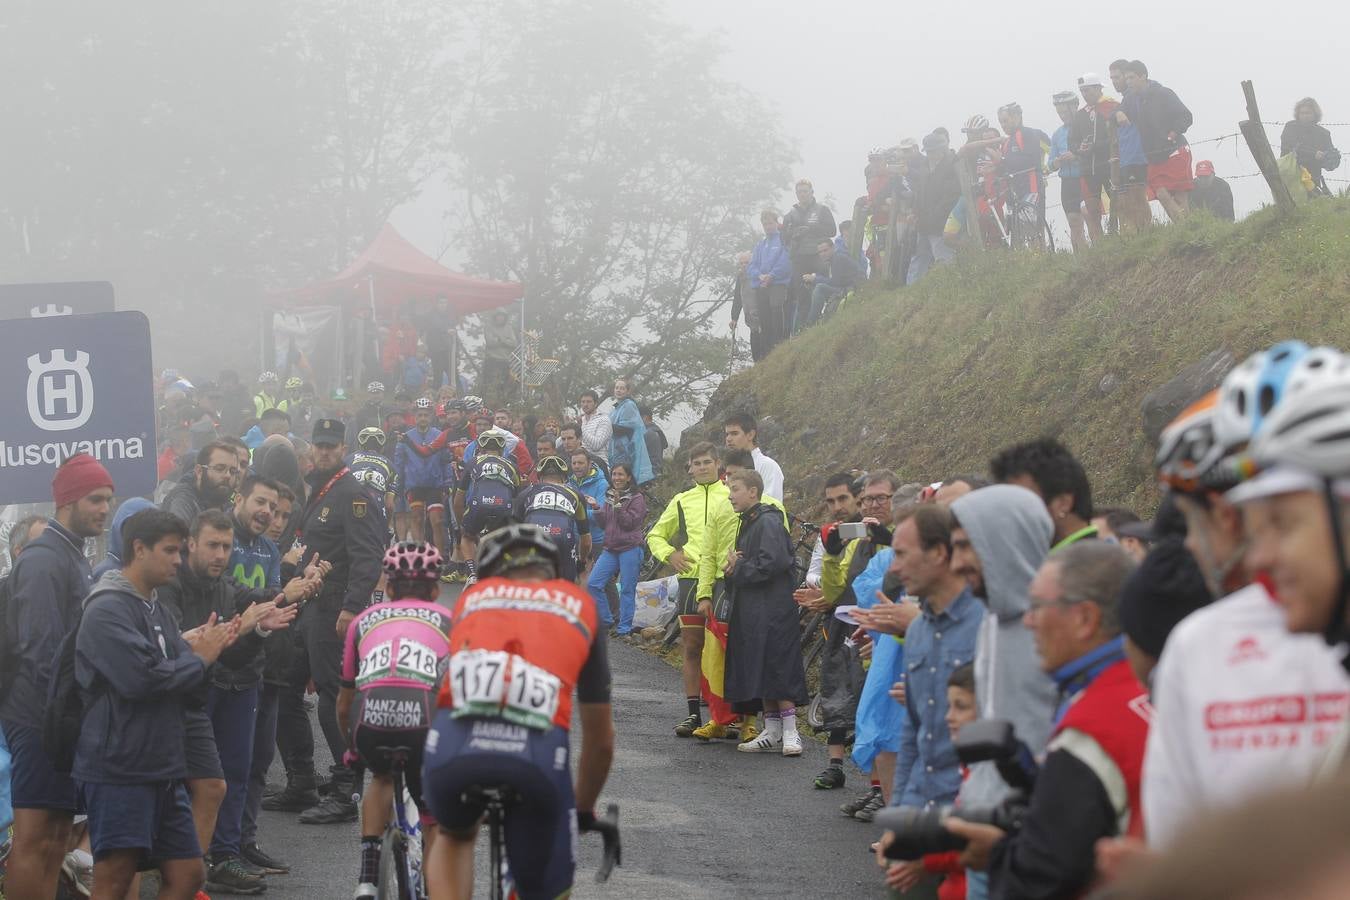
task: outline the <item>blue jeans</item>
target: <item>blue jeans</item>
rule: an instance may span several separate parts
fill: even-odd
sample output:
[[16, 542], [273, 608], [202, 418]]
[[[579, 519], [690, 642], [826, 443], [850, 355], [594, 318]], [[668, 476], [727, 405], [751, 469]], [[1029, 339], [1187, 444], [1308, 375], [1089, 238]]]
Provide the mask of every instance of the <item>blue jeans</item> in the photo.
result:
[[989, 900], [989, 892], [988, 873], [967, 869], [967, 900]]
[[905, 284], [913, 284], [923, 277], [931, 267], [949, 262], [955, 258], [955, 250], [944, 240], [944, 234], [934, 235], [918, 235], [914, 257], [911, 261]]
[[635, 608], [635, 597], [637, 576], [643, 557], [643, 549], [639, 546], [617, 553], [606, 549], [597, 559], [587, 582], [587, 588], [594, 599], [601, 619], [606, 627], [612, 624], [612, 617], [604, 593], [604, 587], [617, 571], [620, 576], [620, 592], [618, 634], [623, 635], [631, 633]]
[[206, 712], [211, 721], [227, 787], [217, 818], [210, 849], [213, 858], [221, 859], [239, 856], [242, 820], [253, 753], [258, 687], [237, 691], [212, 686], [209, 691]]
[[817, 283], [812, 290], [810, 308], [805, 325], [810, 326], [820, 319], [829, 303], [845, 293], [844, 289], [821, 283]]

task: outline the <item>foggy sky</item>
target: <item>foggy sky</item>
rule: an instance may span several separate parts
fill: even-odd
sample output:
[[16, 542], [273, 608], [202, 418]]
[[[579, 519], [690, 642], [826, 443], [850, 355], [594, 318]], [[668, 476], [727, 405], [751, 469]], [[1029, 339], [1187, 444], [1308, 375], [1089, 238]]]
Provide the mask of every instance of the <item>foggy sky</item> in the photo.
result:
[[[699, 31], [719, 33], [728, 49], [722, 73], [768, 100], [778, 111], [784, 132], [797, 141], [801, 157], [793, 176], [812, 179], [819, 199], [829, 199], [838, 219], [850, 217], [854, 198], [866, 192], [862, 172], [868, 150], [946, 126], [959, 144], [959, 129], [972, 114], [982, 113], [994, 121], [997, 106], [1016, 100], [1024, 106], [1026, 124], [1051, 133], [1060, 125], [1049, 98], [1059, 90], [1075, 90], [1077, 75], [1093, 70], [1106, 79], [1108, 63], [1119, 57], [1143, 59], [1155, 79], [1176, 91], [1196, 117], [1188, 136], [1193, 141], [1235, 132], [1245, 112], [1240, 80], [1254, 80], [1263, 120], [1282, 123], [1291, 117], [1294, 101], [1309, 94], [1320, 100], [1327, 123], [1350, 122], [1350, 98], [1343, 61], [1350, 20], [1350, 5], [1329, 3], [1269, 4], [1141, 0], [1133, 3], [911, 2], [868, 0], [820, 3], [775, 0], [683, 0], [665, 7], [677, 20]], [[447, 244], [443, 213], [454, 197], [438, 188], [394, 215], [394, 222], [423, 250], [436, 254]], [[1220, 177], [1257, 172], [1241, 138], [1194, 146], [1195, 160], [1212, 159]], [[1258, 177], [1231, 179], [1239, 217], [1270, 201], [1265, 181]], [[1350, 128], [1332, 127], [1333, 140], [1344, 150], [1350, 147]], [[1059, 203], [1059, 184], [1051, 180], [1048, 202]], [[1279, 125], [1266, 128], [1278, 154]], [[1350, 163], [1329, 177], [1350, 178]], [[791, 204], [790, 187], [785, 186], [782, 208]], [[1062, 228], [1062, 214], [1056, 209], [1049, 216]], [[453, 246], [444, 260], [454, 263]]]

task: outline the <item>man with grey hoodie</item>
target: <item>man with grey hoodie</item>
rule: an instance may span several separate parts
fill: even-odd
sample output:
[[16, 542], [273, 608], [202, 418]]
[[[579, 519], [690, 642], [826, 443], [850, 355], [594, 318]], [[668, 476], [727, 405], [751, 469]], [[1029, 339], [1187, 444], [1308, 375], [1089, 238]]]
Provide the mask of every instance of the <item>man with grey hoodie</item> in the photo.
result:
[[[1042, 499], [1024, 487], [1004, 484], [982, 488], [956, 500], [950, 508], [956, 521], [952, 533], [952, 569], [968, 580], [974, 593], [984, 602], [987, 609], [976, 640], [975, 669], [976, 695], [981, 719], [997, 718], [1011, 721], [1018, 738], [1037, 756], [1043, 753], [1051, 726], [1056, 698], [1056, 684], [1044, 675], [1031, 633], [1022, 622], [1029, 605], [1029, 585], [1050, 550], [1056, 529]], [[1010, 791], [992, 762], [973, 765], [959, 795], [959, 807], [986, 808], [1000, 803]], [[989, 895], [986, 873], [969, 871], [967, 882], [968, 898], [983, 900]]]

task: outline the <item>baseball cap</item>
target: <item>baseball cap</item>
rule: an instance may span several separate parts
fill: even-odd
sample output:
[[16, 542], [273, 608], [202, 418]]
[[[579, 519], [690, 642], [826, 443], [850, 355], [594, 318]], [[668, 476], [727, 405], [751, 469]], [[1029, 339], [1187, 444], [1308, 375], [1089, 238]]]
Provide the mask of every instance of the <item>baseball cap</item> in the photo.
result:
[[1208, 160], [1202, 160], [1197, 163], [1195, 167], [1195, 173], [1197, 176], [1204, 175], [1213, 175], [1215, 172], [1214, 164]]
[[1078, 77], [1078, 86], [1080, 89], [1086, 87], [1104, 87], [1100, 75], [1095, 73], [1089, 72]]
[[330, 444], [335, 445], [344, 443], [345, 433], [345, 426], [341, 420], [326, 418], [316, 421], [312, 434], [312, 444]]
[[927, 135], [923, 138], [922, 145], [924, 150], [937, 149], [946, 148], [949, 144], [949, 139], [942, 134], [934, 132]]

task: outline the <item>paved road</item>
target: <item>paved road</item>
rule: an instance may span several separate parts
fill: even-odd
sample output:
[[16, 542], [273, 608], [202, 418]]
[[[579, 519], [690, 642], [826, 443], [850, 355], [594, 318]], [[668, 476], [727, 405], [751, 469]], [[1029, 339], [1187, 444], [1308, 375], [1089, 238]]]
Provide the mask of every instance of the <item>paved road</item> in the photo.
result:
[[[620, 804], [625, 863], [603, 887], [590, 881], [600, 856], [598, 837], [583, 838], [576, 897], [698, 900], [734, 896], [832, 896], [883, 897], [879, 874], [866, 850], [875, 830], [840, 816], [836, 807], [861, 787], [855, 776], [844, 791], [815, 791], [809, 782], [825, 763], [824, 746], [811, 740], [802, 759], [736, 753], [732, 742], [703, 743], [674, 737], [672, 729], [682, 710], [677, 691], [677, 673], [662, 661], [626, 644], [611, 646], [618, 742], [616, 762], [602, 801]], [[356, 874], [358, 831], [357, 826], [300, 826], [292, 815], [265, 812], [259, 840], [293, 864], [293, 875], [270, 877], [268, 896], [271, 900], [350, 897]]]

